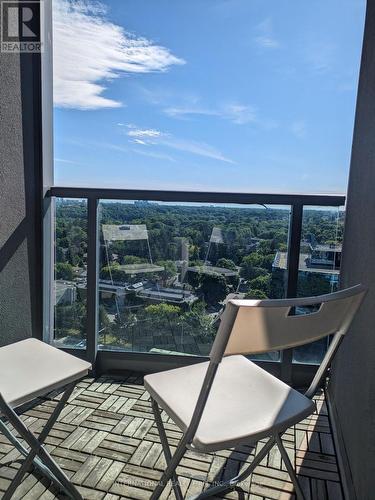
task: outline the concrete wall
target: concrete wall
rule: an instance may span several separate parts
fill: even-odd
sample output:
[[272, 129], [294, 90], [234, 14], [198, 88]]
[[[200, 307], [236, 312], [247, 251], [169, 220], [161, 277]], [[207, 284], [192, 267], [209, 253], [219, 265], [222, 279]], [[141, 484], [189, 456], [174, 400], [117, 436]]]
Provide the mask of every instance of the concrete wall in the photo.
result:
[[343, 287], [362, 282], [369, 287], [369, 293], [339, 351], [332, 369], [332, 377], [329, 386], [329, 391], [337, 416], [338, 429], [342, 437], [342, 451], [346, 452], [350, 469], [349, 486], [352, 485], [352, 496], [360, 500], [374, 498], [375, 492], [375, 0], [368, 0], [365, 33], [360, 75], [348, 192], [345, 236], [343, 248], [342, 283]]
[[27, 54], [21, 55], [0, 53], [0, 219], [0, 346], [34, 335], [41, 336], [42, 305], [41, 301], [42, 281], [41, 254], [42, 248], [41, 225], [41, 180], [40, 137], [38, 133], [40, 124], [39, 105], [39, 56]]

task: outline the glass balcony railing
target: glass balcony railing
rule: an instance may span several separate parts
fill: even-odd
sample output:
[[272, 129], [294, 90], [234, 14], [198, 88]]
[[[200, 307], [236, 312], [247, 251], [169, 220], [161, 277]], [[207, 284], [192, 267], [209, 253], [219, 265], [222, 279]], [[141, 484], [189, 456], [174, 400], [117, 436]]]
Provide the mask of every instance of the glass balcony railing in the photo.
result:
[[53, 293], [52, 301], [54, 309], [54, 323], [53, 328], [55, 345], [69, 347], [85, 349], [87, 333], [87, 305], [86, 301], [87, 290], [87, 200], [64, 199], [60, 198], [55, 200], [54, 237], [54, 281], [52, 289]]
[[[285, 297], [286, 271], [273, 272], [275, 252], [287, 250], [290, 207], [270, 209], [264, 207], [197, 204], [173, 204], [131, 201], [115, 202], [101, 199], [99, 207], [99, 341], [101, 348], [119, 349], [136, 352], [186, 354], [207, 356], [215, 337], [221, 314], [227, 300], [235, 298]], [[272, 352], [266, 359], [278, 359], [279, 355]]]
[[[53, 188], [55, 213], [54, 309], [54, 343], [60, 346], [97, 352], [202, 356], [208, 355], [227, 301], [233, 298], [280, 298], [290, 296], [318, 295], [335, 290], [338, 286], [344, 213], [339, 207], [345, 202], [343, 197], [271, 195], [240, 195], [205, 193], [142, 192], [107, 190], [83, 190], [71, 188]], [[267, 353], [257, 358], [263, 361], [306, 364], [318, 363], [327, 348], [327, 343], [318, 343], [293, 350], [293, 354]]]
[[[301, 297], [311, 296], [334, 292], [338, 289], [339, 282], [344, 221], [344, 212], [343, 207], [310, 207], [304, 209], [303, 214], [297, 291], [297, 295]], [[293, 356], [293, 361], [301, 363], [315, 363], [320, 364], [328, 347], [329, 337], [308, 345], [294, 349]]]

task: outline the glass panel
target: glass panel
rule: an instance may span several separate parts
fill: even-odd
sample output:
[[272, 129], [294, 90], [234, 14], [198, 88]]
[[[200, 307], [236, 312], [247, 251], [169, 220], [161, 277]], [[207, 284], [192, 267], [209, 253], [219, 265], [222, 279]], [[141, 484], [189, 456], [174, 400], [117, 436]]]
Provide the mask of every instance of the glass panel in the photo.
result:
[[[299, 266], [298, 297], [314, 296], [337, 291], [339, 281], [341, 257], [341, 249], [343, 234], [345, 213], [342, 207], [325, 209], [312, 207], [304, 209], [303, 219], [301, 249]], [[311, 344], [294, 349], [293, 360], [297, 362], [319, 364], [323, 358], [327, 348], [329, 339], [325, 338]]]
[[58, 198], [55, 201], [55, 253], [53, 294], [54, 316], [54, 344], [60, 346], [65, 346], [86, 349], [86, 307], [87, 249], [87, 201]]
[[[100, 206], [99, 333], [99, 348], [140, 352], [208, 355], [218, 327], [220, 315], [228, 298], [245, 298], [283, 297], [285, 293], [285, 269], [274, 265], [278, 251], [286, 251], [290, 209], [200, 204], [179, 204], [127, 201], [121, 202], [101, 201]], [[279, 360], [279, 352], [261, 356], [266, 359]]]

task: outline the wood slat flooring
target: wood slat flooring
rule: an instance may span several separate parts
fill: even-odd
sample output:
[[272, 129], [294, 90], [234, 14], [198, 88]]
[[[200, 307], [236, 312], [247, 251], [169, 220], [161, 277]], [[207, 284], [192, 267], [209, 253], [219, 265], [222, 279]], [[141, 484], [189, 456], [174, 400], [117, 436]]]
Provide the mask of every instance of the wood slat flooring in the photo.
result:
[[[148, 499], [165, 466], [161, 445], [154, 422], [149, 398], [142, 385], [142, 378], [134, 373], [122, 378], [102, 377], [96, 380], [88, 378], [79, 383], [47, 440], [47, 448], [66, 473], [78, 487], [83, 497], [90, 500]], [[342, 490], [328, 415], [323, 393], [316, 396], [317, 413], [287, 431], [283, 438], [289, 455], [296, 468], [307, 500], [343, 500]], [[255, 447], [245, 446], [235, 450], [226, 450], [208, 455], [201, 455], [188, 450], [177, 471], [185, 498], [200, 492], [209, 482], [222, 480], [234, 476], [244, 464], [249, 462], [264, 443], [260, 441]], [[293, 487], [277, 449], [273, 449], [238, 490], [224, 496], [229, 499], [260, 500], [278, 499], [287, 500], [294, 498]], [[27, 474], [13, 498], [27, 500], [65, 498], [48, 481], [42, 478], [34, 471]], [[20, 456], [0, 433], [0, 499], [20, 465]], [[31, 407], [25, 409], [22, 417], [28, 426], [37, 434], [53, 410], [59, 395], [52, 394], [50, 399], [40, 399]], [[174, 450], [182, 434], [175, 424], [163, 414], [170, 445]], [[168, 486], [161, 498], [175, 498]]]

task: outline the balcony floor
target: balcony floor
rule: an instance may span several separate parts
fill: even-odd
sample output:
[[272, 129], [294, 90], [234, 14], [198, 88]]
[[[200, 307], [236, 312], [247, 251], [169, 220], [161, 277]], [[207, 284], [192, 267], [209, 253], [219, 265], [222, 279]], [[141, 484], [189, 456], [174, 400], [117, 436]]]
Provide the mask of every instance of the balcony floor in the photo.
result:
[[[143, 387], [141, 377], [130, 374], [122, 378], [102, 377], [96, 380], [86, 379], [79, 384], [47, 440], [48, 447], [57, 461], [79, 488], [85, 499], [94, 500], [98, 499], [115, 500], [122, 498], [149, 499], [153, 482], [158, 480], [165, 466], [148, 396]], [[343, 498], [341, 485], [324, 397], [321, 393], [317, 398], [318, 414], [312, 416], [288, 431], [283, 438], [292, 459], [296, 464], [302, 486], [307, 500], [338, 500]], [[217, 481], [234, 476], [243, 464], [250, 461], [255, 451], [253, 447], [245, 446], [240, 449], [219, 452], [214, 455], [198, 455], [188, 450], [178, 470], [185, 498], [202, 491], [205, 481]], [[228, 493], [226, 497], [252, 500], [293, 498], [293, 488], [278, 451], [275, 447], [238, 491]], [[17, 490], [14, 499], [20, 500], [64, 498], [46, 481], [39, 482], [36, 475], [28, 474]], [[18, 454], [0, 434], [0, 499], [19, 466]], [[44, 399], [26, 410], [23, 414], [30, 428], [38, 434], [57, 401]], [[176, 444], [181, 433], [170, 420], [165, 420], [171, 446]], [[162, 498], [175, 498], [169, 489], [164, 492]]]

